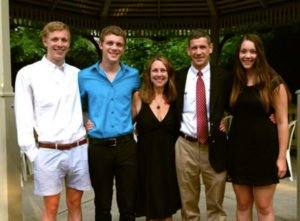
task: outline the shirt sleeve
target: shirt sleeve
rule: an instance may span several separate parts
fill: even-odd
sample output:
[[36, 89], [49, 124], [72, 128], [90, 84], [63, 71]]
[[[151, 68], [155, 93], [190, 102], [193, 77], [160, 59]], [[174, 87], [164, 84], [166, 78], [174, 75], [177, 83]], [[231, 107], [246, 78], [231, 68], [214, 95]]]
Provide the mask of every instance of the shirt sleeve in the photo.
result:
[[134, 91], [136, 91], [140, 89], [141, 85], [141, 77], [139, 75], [139, 71], [137, 71], [136, 76], [137, 74], [135, 85]]
[[35, 123], [33, 103], [33, 96], [32, 89], [30, 85], [30, 82], [28, 78], [26, 78], [26, 72], [21, 69], [17, 75], [15, 86], [15, 95], [14, 106], [16, 122], [17, 130], [18, 143], [21, 149], [28, 157], [31, 162], [34, 160], [38, 153], [38, 149], [36, 145], [34, 134], [34, 127]]
[[81, 101], [82, 108], [83, 112], [87, 112], [88, 111], [87, 104], [87, 97], [83, 82], [84, 80], [82, 76], [82, 72], [80, 71], [78, 75], [78, 84], [79, 90]]

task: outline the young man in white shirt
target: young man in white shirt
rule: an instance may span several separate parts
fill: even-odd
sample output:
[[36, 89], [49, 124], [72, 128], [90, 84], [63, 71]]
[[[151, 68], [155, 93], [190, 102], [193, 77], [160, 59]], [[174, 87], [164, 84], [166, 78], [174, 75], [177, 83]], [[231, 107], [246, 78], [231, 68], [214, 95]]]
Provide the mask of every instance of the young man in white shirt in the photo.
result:
[[44, 208], [42, 217], [42, 221], [55, 221], [59, 205], [60, 193], [65, 185], [66, 187], [66, 201], [68, 209], [68, 221], [82, 221], [81, 204], [81, 199], [84, 191], [90, 189], [90, 183], [87, 158], [87, 146], [86, 133], [83, 123], [77, 76], [79, 69], [75, 67], [65, 63], [65, 56], [69, 50], [71, 37], [69, 27], [65, 24], [61, 22], [51, 22], [45, 25], [41, 33], [42, 40], [47, 52], [45, 56], [39, 61], [24, 67], [18, 72], [15, 84], [15, 112], [17, 128], [18, 142], [20, 147], [26, 154], [33, 164], [34, 176], [34, 193], [43, 197], [44, 201]]

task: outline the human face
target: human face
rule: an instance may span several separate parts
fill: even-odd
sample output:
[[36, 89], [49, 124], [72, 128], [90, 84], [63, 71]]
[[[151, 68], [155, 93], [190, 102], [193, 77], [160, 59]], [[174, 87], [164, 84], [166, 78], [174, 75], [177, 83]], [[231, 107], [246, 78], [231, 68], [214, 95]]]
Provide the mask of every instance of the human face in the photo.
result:
[[192, 64], [199, 70], [200, 70], [205, 67], [208, 63], [209, 61], [209, 57], [213, 50], [213, 48], [212, 43], [209, 43], [207, 39], [208, 38], [200, 37], [202, 38], [194, 39], [190, 40], [190, 44], [188, 48], [188, 54], [191, 58], [192, 60]]
[[45, 37], [43, 39], [43, 43], [47, 50], [47, 54], [46, 56], [48, 60], [57, 65], [60, 66], [64, 63], [65, 57], [68, 51], [69, 51], [70, 43], [70, 35], [68, 31], [64, 30], [59, 30], [52, 32], [51, 32]]
[[102, 62], [106, 62], [113, 63], [119, 62], [120, 58], [123, 53], [125, 49], [125, 44], [124, 39], [122, 36], [118, 36], [113, 34], [109, 34], [105, 36], [103, 42], [99, 41], [99, 47], [102, 51]]
[[247, 70], [249, 70], [253, 68], [256, 60], [257, 56], [256, 48], [253, 42], [248, 40], [244, 40], [241, 45], [240, 51], [239, 54], [239, 58], [242, 66]]
[[168, 74], [166, 66], [160, 61], [159, 60], [155, 60], [152, 64], [151, 66], [150, 73], [150, 77], [151, 81], [153, 84], [154, 88], [164, 88], [168, 80]]

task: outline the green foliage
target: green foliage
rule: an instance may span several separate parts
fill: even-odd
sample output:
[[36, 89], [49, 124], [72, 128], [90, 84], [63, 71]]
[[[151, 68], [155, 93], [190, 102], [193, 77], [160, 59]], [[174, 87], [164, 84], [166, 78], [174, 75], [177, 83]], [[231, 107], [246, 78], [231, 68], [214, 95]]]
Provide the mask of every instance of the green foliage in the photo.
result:
[[125, 62], [125, 63], [134, 67], [141, 71], [144, 69], [145, 61], [149, 59], [152, 55], [153, 47], [153, 43], [154, 42], [149, 39], [127, 39], [127, 43], [125, 52], [121, 60]]
[[[40, 60], [46, 51], [39, 36], [40, 30], [28, 28], [19, 27], [10, 31], [10, 37], [12, 64], [20, 64], [24, 65], [30, 63]], [[87, 39], [77, 35], [72, 35], [72, 41], [70, 51], [67, 55], [66, 59], [68, 63], [73, 65], [79, 68], [83, 68], [89, 66], [94, 63], [98, 60], [98, 55], [94, 45]]]
[[174, 68], [177, 70], [184, 67], [189, 65], [190, 62], [186, 52], [186, 39], [172, 38], [161, 41], [156, 41], [151, 39], [145, 38], [134, 38], [132, 39], [128, 39], [127, 43], [127, 47], [124, 55], [122, 59], [124, 62], [136, 68], [142, 72], [147, 64], [148, 61], [153, 57], [157, 55], [162, 55], [167, 57], [171, 62]]
[[173, 64], [173, 65], [176, 71], [177, 70], [181, 69], [190, 65], [190, 59], [188, 55], [187, 54], [187, 39], [186, 38], [182, 39], [177, 39], [171, 40], [165, 45], [167, 45], [166, 52], [169, 56], [169, 58]]
[[70, 50], [66, 57], [67, 62], [81, 69], [82, 69], [91, 65], [98, 61], [99, 59], [95, 46], [87, 39], [77, 35], [76, 35], [72, 37], [72, 42]]
[[19, 27], [15, 29], [10, 32], [10, 36], [11, 40], [10, 41], [11, 47], [12, 63], [28, 63], [34, 61], [35, 61], [41, 58], [45, 52], [42, 42], [39, 36], [39, 31], [35, 29]]
[[[124, 62], [138, 69], [142, 73], [149, 60], [156, 55], [164, 55], [170, 60], [175, 70], [177, 70], [190, 65], [190, 59], [187, 54], [186, 50], [187, 46], [187, 38], [167, 38], [163, 39], [137, 38], [128, 38], [125, 53], [122, 58]], [[44, 55], [45, 51], [41, 40], [39, 36], [39, 30], [28, 28], [19, 27], [11, 31], [11, 40], [12, 62], [15, 64], [22, 64], [31, 63], [40, 59]], [[82, 69], [91, 65], [99, 59], [95, 46], [90, 40], [78, 35], [72, 35], [72, 41], [70, 50], [66, 58], [67, 62]], [[234, 55], [236, 46], [241, 34], [238, 34], [226, 40], [222, 48], [220, 56], [220, 65], [226, 68], [232, 68], [234, 60]], [[272, 34], [266, 34], [262, 36], [267, 49], [270, 45], [268, 43], [270, 38], [272, 38]]]
[[234, 63], [235, 53], [238, 41], [239, 41], [240, 37], [239, 34], [238, 36], [234, 36], [227, 40], [224, 44], [221, 50], [220, 56], [219, 63], [222, 67], [228, 69], [232, 69]]

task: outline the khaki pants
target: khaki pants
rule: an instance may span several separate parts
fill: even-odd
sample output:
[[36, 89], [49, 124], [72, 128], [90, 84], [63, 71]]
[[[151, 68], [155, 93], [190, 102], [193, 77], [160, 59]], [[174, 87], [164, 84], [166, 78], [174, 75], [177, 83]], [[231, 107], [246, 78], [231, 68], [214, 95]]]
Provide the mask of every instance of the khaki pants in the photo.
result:
[[208, 154], [208, 145], [206, 144], [202, 145], [197, 142], [191, 142], [181, 137], [179, 137], [176, 143], [175, 150], [176, 148], [176, 165], [177, 177], [180, 191], [182, 206], [181, 212], [182, 212], [182, 221], [200, 221], [200, 216], [199, 201], [201, 188], [200, 177], [201, 176], [204, 183], [206, 196], [207, 217], [207, 221], [226, 221], [226, 216], [222, 205], [223, 203], [226, 180], [226, 172], [216, 173], [210, 164]]

